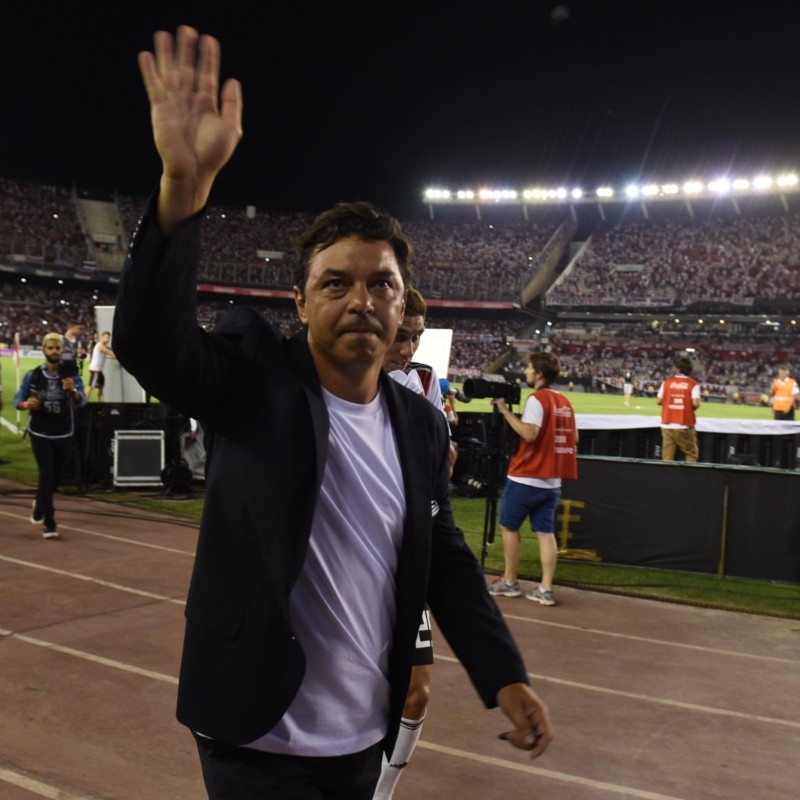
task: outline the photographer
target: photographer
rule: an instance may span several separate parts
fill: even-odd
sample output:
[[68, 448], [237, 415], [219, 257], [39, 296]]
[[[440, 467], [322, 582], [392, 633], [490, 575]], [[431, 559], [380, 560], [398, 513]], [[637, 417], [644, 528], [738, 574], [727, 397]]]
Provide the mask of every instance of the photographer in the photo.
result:
[[496, 397], [492, 402], [520, 439], [516, 451], [510, 460], [500, 516], [505, 564], [504, 574], [489, 586], [489, 593], [495, 596], [517, 597], [521, 595], [517, 572], [521, 548], [520, 527], [527, 517], [538, 538], [542, 576], [539, 587], [524, 596], [528, 599], [549, 606], [556, 605], [553, 588], [557, 559], [557, 544], [555, 534], [555, 513], [560, 499], [562, 479], [575, 479], [577, 475], [576, 449], [578, 436], [573, 409], [567, 397], [549, 388], [560, 372], [560, 361], [553, 353], [535, 352], [530, 355], [525, 372], [526, 381], [534, 390], [527, 400], [520, 419], [508, 408], [505, 397]]
[[74, 363], [65, 363], [62, 359], [63, 344], [61, 334], [52, 332], [45, 335], [41, 344], [46, 361], [25, 374], [14, 399], [16, 409], [29, 411], [28, 432], [39, 472], [38, 486], [32, 509], [31, 523], [43, 525], [43, 537], [49, 539], [58, 537], [53, 500], [53, 495], [57, 489], [63, 469], [69, 457], [75, 426], [75, 406], [83, 406], [87, 403], [82, 380], [74, 371]]

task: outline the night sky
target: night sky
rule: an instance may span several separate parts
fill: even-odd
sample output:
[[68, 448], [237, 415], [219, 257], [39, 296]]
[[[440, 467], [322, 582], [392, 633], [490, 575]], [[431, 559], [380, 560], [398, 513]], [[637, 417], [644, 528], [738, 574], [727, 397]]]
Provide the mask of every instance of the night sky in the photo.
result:
[[245, 136], [215, 188], [212, 203], [317, 212], [340, 200], [367, 199], [404, 218], [425, 214], [422, 193], [426, 187], [578, 185], [591, 190], [601, 183], [619, 185], [634, 180], [680, 180], [688, 177], [800, 168], [800, 45], [800, 1], [594, 0], [587, 2], [428, 1], [424, 2], [218, 3], [216, 12], [198, 11], [200, 3], [100, 3], [25, 4], [1, 30], [5, 116], [0, 127], [0, 176], [145, 196], [156, 183], [160, 168], [149, 131], [149, 113], [136, 62], [137, 51], [152, 47], [152, 31], [186, 22], [221, 39], [223, 75], [243, 82]]

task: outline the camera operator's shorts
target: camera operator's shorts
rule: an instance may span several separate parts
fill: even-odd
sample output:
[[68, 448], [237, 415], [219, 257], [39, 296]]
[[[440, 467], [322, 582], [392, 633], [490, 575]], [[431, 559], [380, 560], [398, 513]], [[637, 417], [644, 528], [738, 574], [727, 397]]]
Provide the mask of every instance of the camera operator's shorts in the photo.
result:
[[422, 613], [422, 618], [417, 637], [415, 651], [412, 662], [413, 666], [433, 665], [434, 661], [432, 638], [432, 632], [429, 611], [426, 603]]
[[104, 385], [104, 376], [102, 371], [90, 371], [89, 384], [89, 388], [102, 388]]
[[501, 511], [499, 521], [501, 526], [511, 531], [518, 531], [525, 519], [529, 519], [532, 530], [541, 533], [555, 533], [555, 515], [561, 495], [561, 488], [547, 488], [535, 487], [507, 478], [501, 501]]

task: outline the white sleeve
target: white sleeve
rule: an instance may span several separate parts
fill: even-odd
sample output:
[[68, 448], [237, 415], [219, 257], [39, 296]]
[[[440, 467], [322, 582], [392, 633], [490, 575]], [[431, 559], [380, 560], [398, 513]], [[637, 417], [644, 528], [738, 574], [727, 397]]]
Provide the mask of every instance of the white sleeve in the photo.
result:
[[526, 402], [521, 419], [522, 422], [535, 425], [541, 427], [543, 421], [544, 413], [543, 407], [541, 403], [534, 395], [530, 395]]
[[411, 370], [407, 373], [400, 370], [395, 370], [389, 373], [389, 377], [418, 394], [423, 394], [423, 386], [418, 374], [415, 370]]
[[431, 378], [426, 397], [434, 406], [436, 408], [440, 409], [446, 418], [447, 415], [444, 409], [444, 405], [438, 376], [433, 368], [431, 368]]

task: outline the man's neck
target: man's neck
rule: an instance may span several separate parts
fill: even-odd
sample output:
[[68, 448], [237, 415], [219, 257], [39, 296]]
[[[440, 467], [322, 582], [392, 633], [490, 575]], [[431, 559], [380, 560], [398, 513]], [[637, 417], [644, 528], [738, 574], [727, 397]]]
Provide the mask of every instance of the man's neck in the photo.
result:
[[330, 393], [348, 402], [360, 404], [366, 404], [374, 400], [378, 392], [379, 384], [380, 364], [372, 365], [366, 370], [361, 366], [355, 366], [351, 371], [334, 369], [316, 364], [321, 385]]

